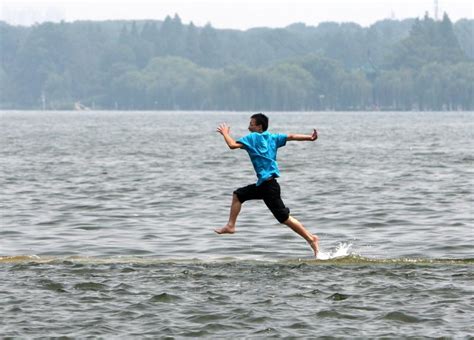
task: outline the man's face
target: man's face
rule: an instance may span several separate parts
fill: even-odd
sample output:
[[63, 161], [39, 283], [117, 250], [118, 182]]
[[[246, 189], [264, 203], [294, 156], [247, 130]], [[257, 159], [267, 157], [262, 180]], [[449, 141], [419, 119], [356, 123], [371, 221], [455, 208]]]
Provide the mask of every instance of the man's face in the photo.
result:
[[260, 125], [256, 125], [256, 120], [253, 118], [251, 118], [250, 123], [248, 129], [251, 132], [262, 132], [262, 126]]

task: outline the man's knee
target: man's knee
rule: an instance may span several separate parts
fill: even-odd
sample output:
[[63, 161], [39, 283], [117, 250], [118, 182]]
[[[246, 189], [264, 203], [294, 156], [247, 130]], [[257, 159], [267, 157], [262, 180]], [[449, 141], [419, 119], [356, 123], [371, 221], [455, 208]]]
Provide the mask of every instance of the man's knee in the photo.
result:
[[232, 198], [233, 202], [238, 203], [236, 202], [242, 203], [242, 202], [238, 195], [237, 195], [234, 191], [233, 196]]
[[272, 211], [272, 212], [279, 223], [283, 224], [287, 224], [287, 222], [289, 222], [290, 217], [289, 212], [290, 214], [290, 210], [287, 208], [283, 208], [283, 209], [275, 211]]

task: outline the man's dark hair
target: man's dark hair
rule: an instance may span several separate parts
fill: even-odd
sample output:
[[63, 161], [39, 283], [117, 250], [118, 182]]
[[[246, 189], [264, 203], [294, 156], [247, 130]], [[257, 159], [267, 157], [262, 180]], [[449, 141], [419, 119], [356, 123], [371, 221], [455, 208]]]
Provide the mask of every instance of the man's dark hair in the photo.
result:
[[256, 125], [261, 125], [262, 127], [262, 131], [266, 131], [268, 128], [268, 124], [269, 120], [268, 117], [261, 113], [258, 113], [251, 116], [251, 119], [255, 119]]

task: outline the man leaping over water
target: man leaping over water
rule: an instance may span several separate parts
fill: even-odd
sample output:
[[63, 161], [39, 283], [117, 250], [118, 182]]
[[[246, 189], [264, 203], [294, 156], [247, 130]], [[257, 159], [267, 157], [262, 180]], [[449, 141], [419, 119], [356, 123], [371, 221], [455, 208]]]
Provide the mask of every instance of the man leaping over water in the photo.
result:
[[315, 128], [311, 135], [293, 134], [272, 134], [267, 131], [268, 125], [268, 118], [263, 114], [259, 113], [252, 116], [248, 127], [250, 134], [235, 141], [230, 135], [230, 126], [224, 123], [218, 126], [217, 130], [224, 138], [230, 149], [245, 149], [248, 153], [257, 175], [257, 183], [240, 188], [233, 192], [233, 196], [228, 223], [223, 228], [214, 230], [219, 234], [233, 234], [235, 230], [236, 221], [242, 205], [245, 201], [255, 199], [262, 199], [278, 221], [286, 225], [306, 240], [314, 251], [316, 257], [319, 250], [318, 237], [312, 234], [295, 218], [289, 215], [289, 210], [284, 204], [281, 198], [280, 191], [280, 187], [276, 179], [280, 174], [276, 158], [278, 148], [284, 146], [287, 141], [314, 141], [319, 137]]

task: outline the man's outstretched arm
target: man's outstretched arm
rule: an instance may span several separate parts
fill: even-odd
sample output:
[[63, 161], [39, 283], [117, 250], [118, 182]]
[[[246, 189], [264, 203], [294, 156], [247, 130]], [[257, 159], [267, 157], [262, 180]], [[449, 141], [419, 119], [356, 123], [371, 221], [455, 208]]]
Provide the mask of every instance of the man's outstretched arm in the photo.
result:
[[242, 148], [243, 144], [236, 142], [230, 135], [230, 126], [225, 123], [218, 125], [217, 132], [218, 132], [223, 136], [225, 141], [229, 147], [231, 149], [235, 149]]
[[313, 129], [313, 133], [311, 135], [297, 134], [288, 134], [287, 139], [287, 141], [314, 141], [318, 138], [318, 134], [316, 129]]

